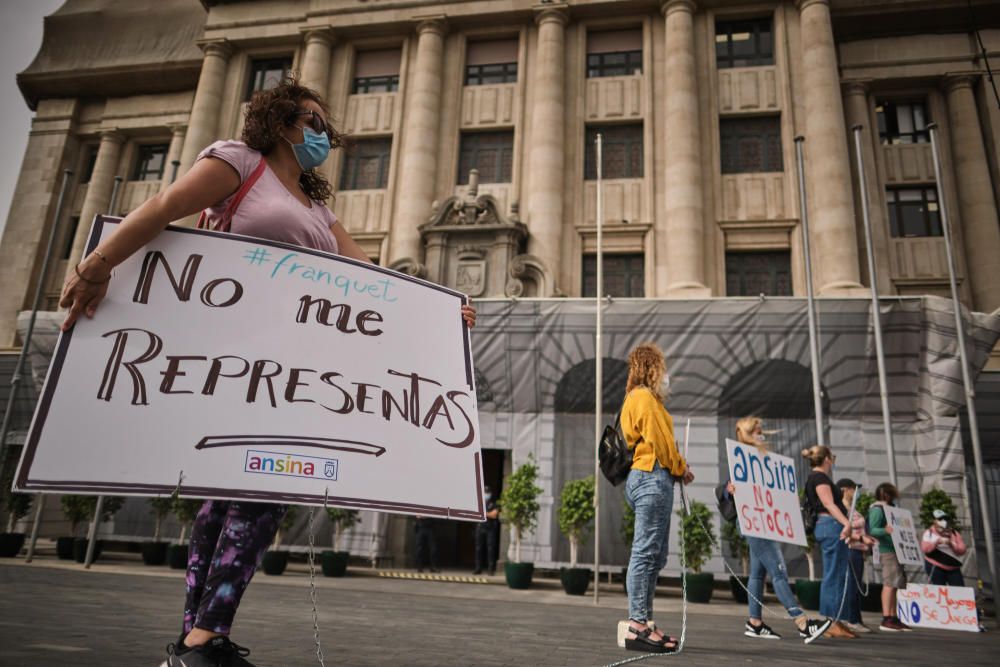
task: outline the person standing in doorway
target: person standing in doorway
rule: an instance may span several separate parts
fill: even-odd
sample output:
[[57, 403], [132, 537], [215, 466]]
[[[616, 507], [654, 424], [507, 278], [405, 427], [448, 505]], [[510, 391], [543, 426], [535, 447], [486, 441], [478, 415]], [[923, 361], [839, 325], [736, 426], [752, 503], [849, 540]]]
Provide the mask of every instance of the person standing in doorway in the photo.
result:
[[497, 538], [499, 531], [499, 517], [500, 511], [491, 489], [488, 485], [484, 490], [484, 498], [486, 514], [486, 521], [477, 524], [475, 532], [475, 559], [476, 563], [474, 574], [480, 575], [486, 568], [491, 576], [495, 575], [497, 558]]
[[431, 573], [436, 573], [440, 572], [437, 566], [437, 546], [434, 531], [434, 522], [431, 518], [417, 516], [415, 520], [415, 559], [418, 572], [423, 572], [425, 567], [429, 567]]

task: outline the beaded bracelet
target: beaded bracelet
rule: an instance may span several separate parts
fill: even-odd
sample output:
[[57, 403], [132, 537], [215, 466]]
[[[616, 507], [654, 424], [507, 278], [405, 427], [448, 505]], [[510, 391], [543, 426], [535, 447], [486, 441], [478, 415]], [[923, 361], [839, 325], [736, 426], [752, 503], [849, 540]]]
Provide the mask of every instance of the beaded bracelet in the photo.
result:
[[108, 277], [103, 280], [99, 281], [94, 281], [83, 276], [79, 270], [79, 262], [74, 267], [74, 271], [79, 279], [86, 283], [94, 285], [100, 285], [105, 283], [109, 281], [111, 276], [110, 273]]

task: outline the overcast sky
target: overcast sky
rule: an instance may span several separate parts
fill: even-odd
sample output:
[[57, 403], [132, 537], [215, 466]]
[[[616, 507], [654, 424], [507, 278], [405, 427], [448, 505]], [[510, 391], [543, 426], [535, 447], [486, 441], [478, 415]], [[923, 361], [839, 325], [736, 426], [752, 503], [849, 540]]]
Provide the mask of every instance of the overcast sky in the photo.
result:
[[35, 57], [40, 46], [43, 32], [43, 17], [52, 13], [62, 5], [63, 0], [0, 0], [0, 119], [0, 134], [3, 138], [4, 149], [0, 161], [0, 234], [5, 226], [17, 177], [20, 171], [31, 123], [32, 113], [28, 108], [16, 84], [16, 74], [27, 67]]

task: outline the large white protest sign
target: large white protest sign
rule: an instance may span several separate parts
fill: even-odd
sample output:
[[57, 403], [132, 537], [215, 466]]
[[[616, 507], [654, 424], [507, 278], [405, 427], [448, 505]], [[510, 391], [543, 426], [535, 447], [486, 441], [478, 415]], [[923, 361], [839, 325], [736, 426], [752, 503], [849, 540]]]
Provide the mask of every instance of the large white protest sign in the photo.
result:
[[744, 536], [751, 536], [805, 546], [806, 537], [800, 508], [794, 462], [788, 457], [771, 452], [763, 453], [756, 448], [727, 439], [729, 477], [735, 486], [735, 500], [740, 530]]
[[[115, 270], [107, 295], [93, 319], [83, 318], [59, 339], [16, 479], [16, 487], [28, 491], [151, 495], [170, 494], [181, 480], [181, 495], [339, 506], [480, 520], [484, 517], [478, 419], [469, 334], [459, 314], [465, 295], [393, 271], [320, 252], [239, 236], [171, 227]], [[97, 218], [88, 247], [93, 248], [119, 224], [114, 218]]]
[[891, 538], [898, 559], [901, 564], [921, 566], [923, 561], [919, 540], [916, 533], [912, 516], [909, 511], [901, 508], [885, 505], [881, 505], [886, 515], [887, 525], [892, 526]]
[[979, 624], [974, 589], [969, 587], [940, 586], [910, 583], [905, 590], [897, 590], [897, 614], [902, 622], [911, 627], [979, 632]]

